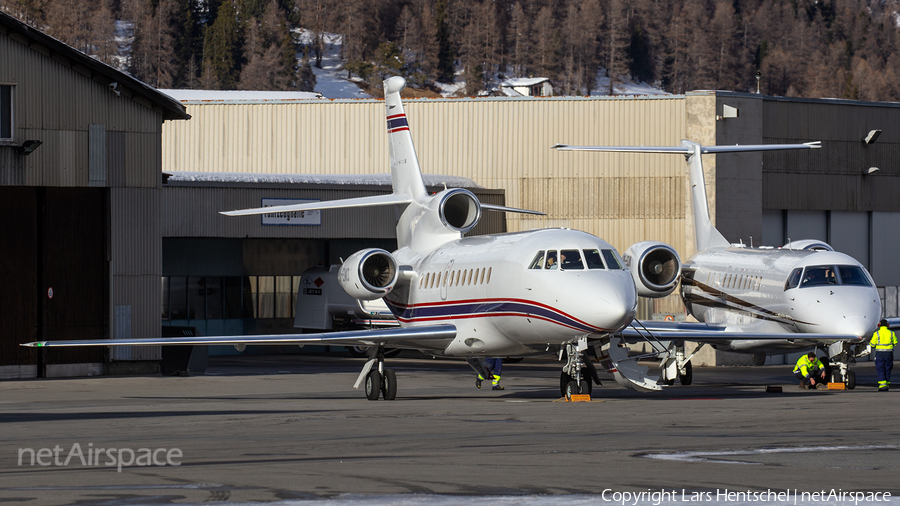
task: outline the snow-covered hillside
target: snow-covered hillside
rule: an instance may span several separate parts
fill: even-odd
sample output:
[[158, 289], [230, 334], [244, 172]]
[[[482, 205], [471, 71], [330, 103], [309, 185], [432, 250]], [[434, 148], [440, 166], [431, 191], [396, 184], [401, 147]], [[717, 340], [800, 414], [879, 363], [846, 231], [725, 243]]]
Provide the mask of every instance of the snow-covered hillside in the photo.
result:
[[[341, 48], [341, 37], [337, 34], [326, 33], [324, 37], [325, 43], [321, 70], [313, 64], [312, 68], [317, 80], [315, 91], [327, 98], [333, 99], [356, 98], [370, 98], [370, 95], [361, 90], [355, 83], [359, 78], [348, 79], [340, 58]], [[646, 83], [626, 83], [616, 86], [616, 95], [653, 95], [666, 94], [666, 92]], [[459, 74], [454, 83], [434, 83], [441, 91], [442, 96], [449, 97], [459, 96], [460, 92], [465, 89], [465, 82]], [[605, 76], [605, 70], [601, 69], [598, 73], [597, 84], [591, 95], [608, 95], [609, 78]], [[306, 30], [300, 30], [299, 35], [302, 43], [307, 44], [311, 43], [313, 34]]]

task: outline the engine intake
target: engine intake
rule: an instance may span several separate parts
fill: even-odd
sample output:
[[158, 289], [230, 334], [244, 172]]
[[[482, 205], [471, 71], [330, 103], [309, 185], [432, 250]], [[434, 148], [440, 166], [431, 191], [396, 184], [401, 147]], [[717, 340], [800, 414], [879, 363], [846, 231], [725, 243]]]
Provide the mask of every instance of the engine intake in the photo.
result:
[[342, 288], [351, 296], [360, 300], [373, 300], [384, 297], [392, 290], [398, 279], [399, 271], [397, 262], [389, 252], [381, 249], [373, 248], [359, 251], [350, 256], [342, 265], [338, 274], [338, 281]]
[[445, 190], [438, 194], [434, 200], [438, 207], [438, 211], [442, 224], [447, 228], [464, 234], [474, 228], [481, 216], [481, 204], [475, 195], [468, 190], [460, 188]]
[[645, 241], [632, 245], [623, 256], [626, 264], [631, 272], [640, 296], [654, 298], [660, 298], [671, 294], [677, 285], [681, 270], [681, 261], [679, 255], [671, 246], [661, 242]]

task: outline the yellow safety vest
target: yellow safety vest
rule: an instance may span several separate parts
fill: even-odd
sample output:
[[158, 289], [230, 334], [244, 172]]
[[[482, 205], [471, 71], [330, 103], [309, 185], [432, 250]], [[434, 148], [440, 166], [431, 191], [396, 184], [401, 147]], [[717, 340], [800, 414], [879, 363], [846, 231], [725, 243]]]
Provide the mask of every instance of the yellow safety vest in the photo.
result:
[[824, 368], [824, 364], [817, 358], [813, 361], [808, 359], [807, 355], [803, 355], [798, 361], [793, 371], [795, 373], [799, 371], [805, 377], [809, 377], [809, 370], [811, 366], [815, 369], [820, 369]]
[[895, 333], [885, 326], [882, 326], [874, 333], [870, 342], [871, 346], [877, 351], [891, 351], [897, 345], [898, 341]]

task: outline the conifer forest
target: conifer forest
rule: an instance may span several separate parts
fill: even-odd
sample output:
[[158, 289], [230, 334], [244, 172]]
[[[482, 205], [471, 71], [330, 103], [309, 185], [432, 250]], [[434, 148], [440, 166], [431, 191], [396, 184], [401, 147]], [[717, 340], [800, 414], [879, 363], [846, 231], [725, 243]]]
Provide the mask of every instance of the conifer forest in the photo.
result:
[[433, 89], [435, 83], [466, 82], [461, 93], [473, 97], [512, 77], [549, 77], [558, 95], [608, 94], [618, 82], [645, 82], [672, 94], [704, 89], [756, 92], [757, 84], [763, 94], [815, 98], [827, 97], [879, 101], [900, 101], [900, 0], [0, 0], [1, 10], [157, 88], [272, 90], [312, 91], [315, 87], [314, 67], [321, 66], [325, 44], [339, 40], [342, 72], [376, 94], [382, 78], [402, 74], [415, 89]]

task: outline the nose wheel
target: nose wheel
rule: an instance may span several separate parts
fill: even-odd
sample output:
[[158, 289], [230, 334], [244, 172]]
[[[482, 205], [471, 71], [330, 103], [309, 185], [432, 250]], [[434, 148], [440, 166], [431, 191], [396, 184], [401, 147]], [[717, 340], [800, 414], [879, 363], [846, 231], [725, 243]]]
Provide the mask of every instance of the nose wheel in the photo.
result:
[[591, 363], [584, 360], [584, 352], [587, 348], [587, 338], [581, 338], [575, 343], [570, 343], [565, 346], [566, 362], [560, 376], [560, 387], [561, 395], [570, 400], [572, 395], [581, 394], [590, 395], [592, 391], [592, 378], [597, 378], [596, 370]]

